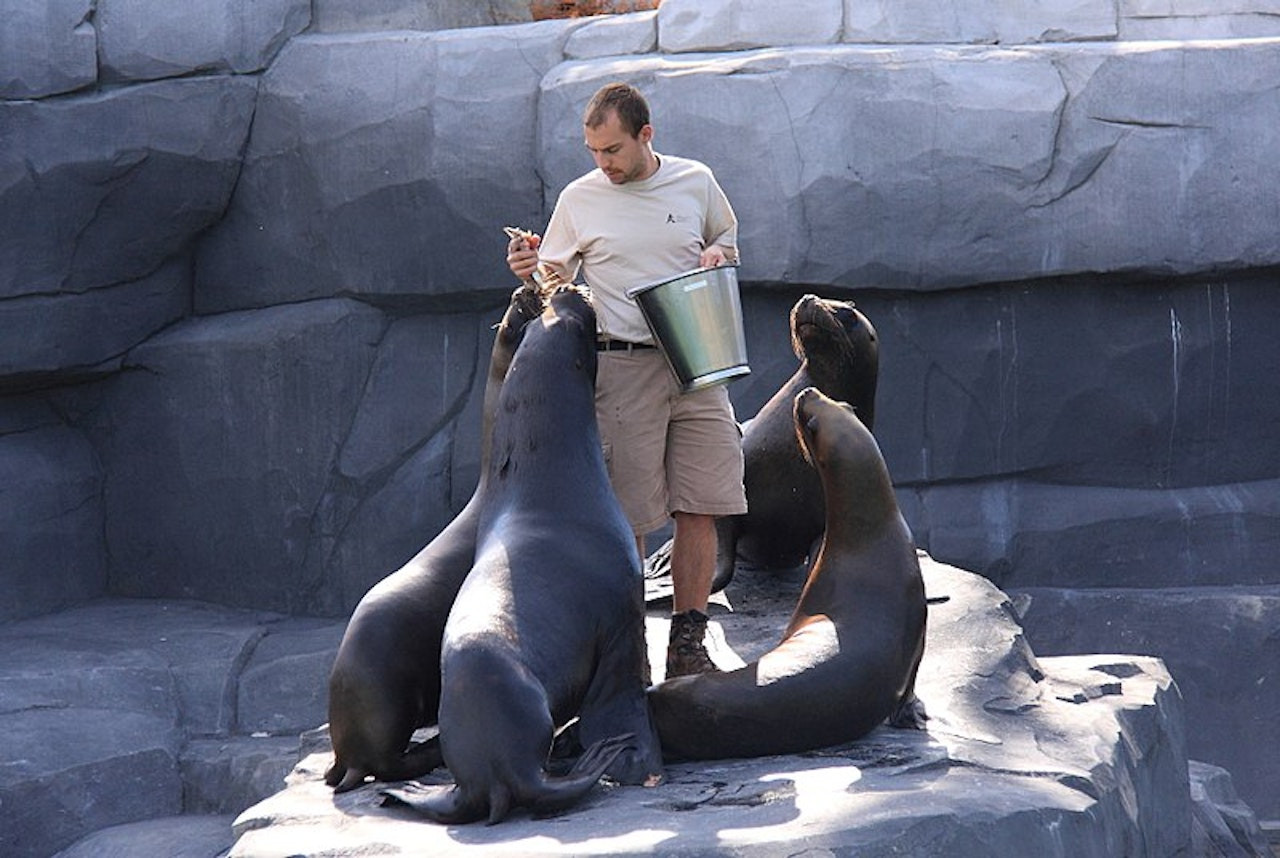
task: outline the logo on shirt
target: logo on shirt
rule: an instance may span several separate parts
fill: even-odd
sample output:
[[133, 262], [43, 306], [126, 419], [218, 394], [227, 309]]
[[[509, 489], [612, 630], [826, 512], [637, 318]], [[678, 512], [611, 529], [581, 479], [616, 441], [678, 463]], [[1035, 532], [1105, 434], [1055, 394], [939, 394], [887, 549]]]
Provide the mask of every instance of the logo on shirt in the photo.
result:
[[677, 223], [677, 217], [672, 213], [667, 214], [666, 223]]

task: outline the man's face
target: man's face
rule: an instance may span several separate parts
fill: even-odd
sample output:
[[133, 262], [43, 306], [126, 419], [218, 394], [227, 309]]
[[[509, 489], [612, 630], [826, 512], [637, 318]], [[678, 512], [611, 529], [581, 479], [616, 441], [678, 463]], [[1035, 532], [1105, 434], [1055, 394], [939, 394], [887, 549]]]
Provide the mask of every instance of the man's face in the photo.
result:
[[623, 127], [616, 111], [609, 111], [603, 123], [596, 127], [584, 126], [585, 145], [591, 153], [596, 164], [613, 184], [621, 184], [647, 177], [653, 168], [649, 146], [653, 131], [650, 125], [643, 126], [634, 138]]

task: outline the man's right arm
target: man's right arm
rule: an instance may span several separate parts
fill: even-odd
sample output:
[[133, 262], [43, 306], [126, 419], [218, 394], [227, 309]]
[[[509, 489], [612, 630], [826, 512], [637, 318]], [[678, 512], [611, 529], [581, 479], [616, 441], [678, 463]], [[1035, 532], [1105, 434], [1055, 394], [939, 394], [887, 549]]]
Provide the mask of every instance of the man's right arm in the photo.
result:
[[510, 239], [507, 250], [507, 263], [513, 274], [521, 280], [527, 282], [531, 281], [539, 259], [537, 247], [541, 237], [534, 233], [529, 241], [521, 237], [514, 237]]

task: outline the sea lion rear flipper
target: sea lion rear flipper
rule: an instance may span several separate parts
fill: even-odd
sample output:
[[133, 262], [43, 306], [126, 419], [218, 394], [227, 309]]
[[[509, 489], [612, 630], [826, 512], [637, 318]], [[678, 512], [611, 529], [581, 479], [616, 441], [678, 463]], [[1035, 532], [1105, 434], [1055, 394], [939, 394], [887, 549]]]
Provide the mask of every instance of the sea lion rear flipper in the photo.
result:
[[534, 812], [541, 814], [553, 812], [567, 808], [578, 801], [595, 786], [618, 755], [635, 745], [635, 734], [627, 733], [597, 742], [591, 745], [564, 776], [545, 776], [539, 793], [530, 803]]
[[455, 785], [446, 787], [429, 787], [412, 781], [397, 786], [381, 789], [380, 793], [384, 798], [384, 804], [402, 804], [438, 823], [447, 824], [464, 824], [484, 818], [484, 808], [466, 800], [461, 789]]

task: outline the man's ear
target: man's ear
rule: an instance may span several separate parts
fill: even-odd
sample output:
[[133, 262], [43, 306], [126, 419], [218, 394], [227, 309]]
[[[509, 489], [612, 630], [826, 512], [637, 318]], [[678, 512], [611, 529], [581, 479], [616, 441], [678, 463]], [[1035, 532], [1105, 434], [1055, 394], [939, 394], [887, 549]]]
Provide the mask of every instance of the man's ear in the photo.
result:
[[637, 138], [642, 143], [650, 143], [653, 137], [654, 130], [652, 124], [646, 124], [638, 131]]

